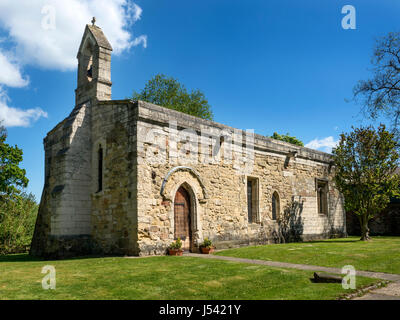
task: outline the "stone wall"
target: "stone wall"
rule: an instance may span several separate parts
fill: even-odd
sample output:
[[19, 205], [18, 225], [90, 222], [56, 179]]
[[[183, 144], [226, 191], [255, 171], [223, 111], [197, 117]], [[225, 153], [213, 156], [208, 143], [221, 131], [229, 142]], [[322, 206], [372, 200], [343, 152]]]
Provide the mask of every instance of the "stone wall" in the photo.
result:
[[[38, 255], [53, 256], [64, 255], [70, 248], [72, 252], [87, 250], [82, 248], [88, 248], [92, 246], [89, 241], [91, 230], [91, 202], [90, 198], [91, 178], [91, 111], [90, 101], [77, 106], [66, 119], [49, 132], [44, 140], [45, 156], [45, 182], [31, 249], [31, 254]], [[75, 238], [81, 239], [76, 244]]]
[[[228, 153], [224, 148], [231, 148], [228, 142], [230, 135], [234, 135], [235, 129], [139, 101], [138, 106], [138, 238], [139, 254], [162, 254], [174, 239], [173, 202], [174, 196], [180, 185], [184, 184], [191, 195], [194, 203], [192, 222], [193, 230], [193, 251], [203, 241], [204, 237], [209, 237], [220, 248], [242, 245], [279, 242], [290, 240], [306, 240], [346, 234], [342, 199], [335, 187], [332, 178], [331, 158], [327, 154], [255, 135], [253, 147], [255, 151], [254, 165], [252, 170], [246, 170], [246, 162], [241, 159], [245, 151], [241, 150], [242, 141], [236, 143], [233, 148], [239, 149], [229, 160]], [[248, 223], [246, 185], [248, 177], [258, 179], [258, 217], [255, 223]], [[316, 177], [329, 181], [329, 213], [325, 215], [318, 214], [315, 181]], [[206, 129], [211, 132], [210, 148], [194, 148], [199, 152], [190, 152], [185, 145], [195, 146], [200, 142], [198, 135]], [[271, 219], [272, 203], [272, 195], [275, 191], [279, 194], [281, 213], [277, 221]], [[176, 141], [176, 131], [185, 130], [187, 137], [180, 141]], [[218, 149], [207, 164], [202, 161], [210, 155], [214, 149]], [[297, 150], [297, 157], [293, 158], [287, 156]], [[176, 120], [176, 129], [168, 123]], [[224, 141], [221, 145], [220, 135], [225, 135]], [[160, 193], [165, 177], [164, 193]], [[238, 135], [244, 136], [244, 132], [240, 131]], [[183, 169], [174, 171], [178, 166]]]
[[105, 254], [137, 254], [137, 180], [136, 157], [136, 118], [137, 109], [128, 101], [113, 101], [111, 102], [99, 102], [93, 110], [93, 124], [92, 128], [93, 152], [92, 175], [98, 177], [98, 149], [100, 145], [103, 150], [103, 189], [98, 192], [97, 180], [93, 183], [91, 192], [92, 206], [92, 237]]

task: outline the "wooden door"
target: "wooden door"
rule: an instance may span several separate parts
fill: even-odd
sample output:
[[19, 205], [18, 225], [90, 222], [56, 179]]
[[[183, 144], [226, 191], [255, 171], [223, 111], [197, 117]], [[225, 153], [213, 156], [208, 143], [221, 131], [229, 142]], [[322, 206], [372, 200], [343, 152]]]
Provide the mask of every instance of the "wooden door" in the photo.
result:
[[187, 251], [190, 250], [191, 240], [191, 226], [190, 203], [190, 197], [187, 191], [182, 187], [180, 187], [177, 192], [175, 197], [174, 204], [174, 237], [176, 240], [179, 236], [182, 241], [182, 248]]

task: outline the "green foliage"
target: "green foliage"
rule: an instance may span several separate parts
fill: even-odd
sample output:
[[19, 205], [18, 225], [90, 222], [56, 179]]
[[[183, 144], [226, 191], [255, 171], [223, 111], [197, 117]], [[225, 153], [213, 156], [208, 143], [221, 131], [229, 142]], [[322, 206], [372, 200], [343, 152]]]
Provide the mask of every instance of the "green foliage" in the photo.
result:
[[277, 140], [279, 140], [290, 143], [296, 145], [300, 146], [304, 146], [303, 142], [296, 138], [296, 137], [288, 135], [290, 134], [288, 133], [285, 135], [278, 134], [277, 132], [273, 132], [275, 133], [270, 137]]
[[182, 242], [180, 238], [178, 236], [177, 240], [170, 245], [170, 249], [174, 249], [177, 250], [181, 249], [182, 245]]
[[18, 167], [22, 159], [23, 152], [17, 146], [13, 147], [5, 143], [7, 136], [5, 128], [0, 123], [0, 254], [20, 252], [25, 252], [30, 244], [33, 233], [38, 207], [32, 194], [21, 193], [20, 188], [27, 186], [29, 180], [25, 177], [26, 171]]
[[400, 176], [395, 173], [398, 166], [399, 155], [396, 146], [396, 140], [393, 133], [388, 132], [382, 123], [376, 131], [372, 126], [357, 128], [353, 128], [352, 132], [345, 134], [341, 134], [340, 142], [337, 147], [333, 149], [335, 169], [335, 181], [338, 189], [344, 196], [346, 210], [357, 215], [360, 222], [362, 233], [362, 240], [368, 240], [369, 236], [368, 221], [385, 208], [389, 202], [391, 197], [399, 196]]
[[5, 128], [0, 125], [0, 200], [8, 196], [15, 195], [19, 193], [18, 187], [26, 187], [28, 183], [28, 179], [25, 177], [26, 171], [23, 169], [19, 168], [19, 164], [22, 160], [23, 151], [17, 147], [18, 146], [13, 147], [5, 143], [7, 136]]
[[212, 248], [213, 245], [211, 240], [209, 238], [205, 238], [202, 244], [201, 243], [201, 247], [210, 248]]
[[191, 115], [205, 119], [212, 120], [213, 118], [213, 114], [205, 96], [200, 90], [193, 90], [189, 93], [186, 88], [175, 79], [162, 74], [158, 74], [147, 82], [144, 89], [139, 93], [134, 91], [132, 99], [145, 101], [179, 111]]
[[38, 206], [33, 195], [31, 194], [22, 193], [20, 196], [11, 198], [10, 196], [7, 200], [0, 200], [0, 254], [15, 253], [22, 253], [28, 251], [32, 238], [34, 230], [36, 218], [38, 210]]

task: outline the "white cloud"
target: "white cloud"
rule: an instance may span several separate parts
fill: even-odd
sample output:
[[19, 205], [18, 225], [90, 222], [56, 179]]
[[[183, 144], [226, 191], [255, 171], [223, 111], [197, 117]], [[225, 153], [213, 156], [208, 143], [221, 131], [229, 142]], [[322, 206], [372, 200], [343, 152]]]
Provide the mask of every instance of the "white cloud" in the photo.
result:
[[38, 120], [39, 118], [43, 117], [47, 118], [48, 114], [40, 108], [29, 109], [25, 110], [20, 109], [7, 106], [10, 100], [4, 91], [0, 86], [0, 123], [6, 127], [20, 126], [25, 127], [30, 126], [34, 122]]
[[338, 143], [338, 140], [335, 141], [332, 135], [328, 137], [320, 139], [317, 138], [311, 141], [305, 145], [305, 147], [313, 149], [315, 149], [330, 153], [332, 152], [332, 148], [336, 147]]
[[135, 39], [133, 43], [135, 46], [140, 44], [141, 43], [142, 43], [144, 48], [147, 48], [147, 37], [146, 35], [142, 35], [136, 38]]
[[7, 56], [0, 51], [0, 65], [1, 69], [0, 74], [0, 85], [5, 85], [11, 87], [23, 87], [29, 84], [29, 79], [23, 79], [21, 73], [20, 68], [17, 64], [12, 62], [12, 56]]
[[141, 15], [143, 11], [138, 5], [134, 4], [133, 5], [131, 8], [133, 11], [134, 21], [136, 21], [140, 19], [141, 17]]
[[38, 108], [24, 110], [8, 106], [10, 101], [2, 86], [13, 87], [23, 87], [29, 85], [29, 78], [23, 75], [22, 68], [26, 65], [31, 65], [48, 69], [66, 71], [74, 71], [77, 66], [76, 56], [83, 33], [85, 25], [90, 23], [92, 16], [96, 17], [96, 24], [101, 27], [114, 49], [114, 54], [118, 54], [134, 46], [142, 44], [145, 49], [147, 45], [147, 35], [141, 35], [135, 38], [127, 28], [140, 19], [143, 11], [140, 7], [130, 0], [70, 0], [66, 1], [54, 0], [0, 0], [0, 28], [6, 32], [8, 36], [0, 38], [0, 118], [5, 126], [21, 126], [25, 127], [42, 117], [47, 117], [47, 113]]
[[142, 37], [134, 38], [128, 29], [131, 24], [140, 19], [143, 10], [130, 0], [70, 0], [66, 1], [54, 0], [0, 0], [0, 26], [8, 32], [9, 37], [15, 44], [15, 52], [18, 63], [39, 66], [44, 68], [62, 70], [74, 70], [77, 64], [76, 55], [85, 26], [95, 16], [97, 20], [96, 24], [102, 28], [114, 49], [114, 53], [118, 54], [127, 49], [141, 43], [146, 44]]

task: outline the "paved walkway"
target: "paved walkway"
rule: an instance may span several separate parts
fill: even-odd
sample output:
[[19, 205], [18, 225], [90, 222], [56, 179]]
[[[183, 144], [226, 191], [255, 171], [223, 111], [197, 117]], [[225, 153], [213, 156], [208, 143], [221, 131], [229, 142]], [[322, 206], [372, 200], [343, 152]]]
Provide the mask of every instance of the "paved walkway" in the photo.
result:
[[353, 300], [400, 300], [400, 281], [396, 281], [398, 282], [390, 283], [385, 287], [373, 290], [363, 296], [354, 298]]
[[[380, 279], [395, 282], [389, 284], [385, 287], [372, 290], [364, 296], [355, 298], [354, 300], [400, 300], [400, 275], [387, 273], [363, 271], [357, 271], [357, 275], [372, 278]], [[337, 274], [341, 274], [341, 269], [339, 268], [325, 267], [310, 265], [281, 262], [261, 260], [232, 257], [213, 255], [208, 255], [192, 253], [184, 253], [184, 256], [194, 257], [208, 259], [214, 259], [244, 263], [264, 265], [273, 267], [290, 268], [301, 270], [317, 271]]]

